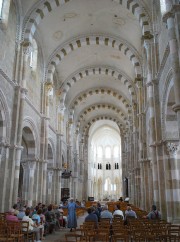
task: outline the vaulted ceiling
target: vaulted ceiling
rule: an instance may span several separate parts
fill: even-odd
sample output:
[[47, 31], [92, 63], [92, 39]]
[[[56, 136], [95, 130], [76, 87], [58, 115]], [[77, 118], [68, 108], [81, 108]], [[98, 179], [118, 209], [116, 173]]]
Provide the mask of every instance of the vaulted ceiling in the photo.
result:
[[100, 125], [104, 124], [109, 120], [113, 121], [124, 131], [128, 129], [129, 121], [132, 117], [134, 104], [138, 102], [136, 81], [135, 80], [142, 77], [142, 36], [151, 32], [151, 15], [148, 9], [153, 2], [149, 0], [43, 0], [21, 0], [21, 11], [24, 18], [22, 38], [25, 41], [31, 42], [34, 37], [37, 40], [42, 50], [45, 66], [45, 77], [47, 82], [53, 82], [55, 72], [58, 79], [58, 86], [60, 94], [60, 103], [72, 112], [77, 130], [79, 130], [87, 132], [92, 124], [98, 120], [101, 120]]

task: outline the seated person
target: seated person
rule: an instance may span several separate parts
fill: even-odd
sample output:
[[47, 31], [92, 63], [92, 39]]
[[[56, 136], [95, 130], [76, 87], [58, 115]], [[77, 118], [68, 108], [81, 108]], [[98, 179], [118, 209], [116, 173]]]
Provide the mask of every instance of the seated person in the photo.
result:
[[17, 216], [15, 216], [14, 212], [15, 214], [15, 211], [12, 207], [12, 210], [11, 208], [6, 216], [6, 220], [9, 221], [19, 221]]
[[135, 210], [134, 212], [130, 206], [127, 206], [127, 210], [125, 212], [125, 220], [127, 216], [128, 217], [132, 217], [137, 218], [137, 216], [135, 212]]
[[62, 208], [59, 208], [60, 216], [59, 220], [60, 218], [60, 226], [62, 222], [63, 227], [67, 227], [67, 216], [62, 215], [64, 214], [64, 212]]
[[124, 215], [122, 210], [120, 210], [120, 205], [119, 204], [115, 205], [115, 210], [113, 214], [113, 219], [115, 215], [121, 215], [122, 216], [122, 220], [124, 220]]
[[105, 205], [102, 210], [100, 217], [100, 219], [103, 218], [109, 218], [111, 220], [113, 218], [112, 214], [108, 209], [108, 205]]
[[90, 221], [94, 222], [94, 225], [97, 230], [98, 226], [98, 218], [96, 214], [94, 213], [94, 209], [95, 208], [91, 207], [87, 209], [88, 214], [85, 218], [85, 222]]
[[21, 207], [19, 209], [19, 214], [18, 212], [17, 217], [19, 220], [23, 220], [22, 219], [25, 215], [25, 208]]
[[161, 219], [161, 213], [157, 210], [155, 205], [152, 205], [152, 211], [149, 212], [148, 215], [147, 215], [142, 218], [146, 218], [151, 220], [160, 219]]
[[49, 233], [51, 234], [55, 228], [56, 222], [57, 221], [55, 213], [54, 213], [52, 204], [51, 203], [48, 207], [48, 209], [45, 213], [44, 216], [45, 214], [46, 222], [48, 223], [49, 227]]
[[28, 228], [30, 232], [34, 232], [36, 237], [36, 242], [40, 242], [40, 228], [38, 228], [38, 225], [29, 217], [30, 213], [30, 209], [28, 207], [25, 212], [25, 216], [23, 217], [22, 221], [28, 221], [29, 223], [29, 228]]
[[13, 206], [14, 211], [14, 215], [18, 216], [16, 215], [19, 213], [18, 206], [19, 205], [15, 204]]

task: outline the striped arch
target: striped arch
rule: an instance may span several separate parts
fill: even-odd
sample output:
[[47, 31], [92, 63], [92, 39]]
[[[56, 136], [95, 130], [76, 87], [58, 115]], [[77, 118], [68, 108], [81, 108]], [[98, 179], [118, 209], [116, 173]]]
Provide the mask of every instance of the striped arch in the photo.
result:
[[[48, 14], [54, 12], [52, 11], [58, 7], [60, 7], [67, 2], [71, 2], [73, 0], [42, 0], [44, 1], [39, 1], [39, 3], [33, 5], [33, 7], [28, 11], [27, 15], [23, 24], [24, 25], [23, 27], [22, 40], [29, 42], [31, 42], [38, 26], [40, 23]], [[138, 2], [138, 0], [113, 0], [111, 1], [117, 2], [132, 13], [138, 20], [142, 29], [142, 33], [143, 35], [149, 33], [151, 28], [149, 18], [145, 10]]]
[[82, 122], [85, 117], [86, 117], [88, 113], [101, 109], [106, 109], [111, 110], [116, 114], [118, 115], [119, 119], [121, 119], [121, 121], [128, 129], [128, 123], [129, 125], [128, 121], [127, 116], [117, 107], [111, 104], [94, 104], [96, 105], [92, 105], [83, 110], [79, 115], [79, 117], [76, 123], [76, 129], [80, 129], [79, 128], [81, 125], [81, 120]]
[[[27, 145], [28, 145], [29, 152], [30, 156], [35, 156], [37, 158], [39, 157], [40, 151], [39, 152], [40, 146], [40, 140], [38, 134], [38, 129], [35, 124], [31, 117], [26, 117], [23, 121], [23, 135], [26, 140], [25, 140]], [[23, 151], [24, 153], [24, 150]]]
[[136, 75], [136, 77], [141, 77], [142, 75], [142, 70], [140, 62], [140, 58], [136, 50], [129, 44], [125, 41], [119, 38], [111, 37], [107, 35], [100, 35], [96, 34], [98, 35], [94, 35], [80, 36], [76, 38], [75, 38], [64, 45], [59, 47], [55, 51], [52, 55], [48, 65], [47, 67], [47, 71], [46, 75], [47, 82], [52, 82], [53, 78], [53, 75], [57, 65], [71, 52], [77, 49], [85, 46], [96, 45], [111, 47], [117, 50], [122, 52], [130, 61], [134, 67]]
[[123, 125], [121, 120], [114, 116], [106, 115], [99, 115], [95, 117], [94, 117], [88, 121], [86, 125], [83, 128], [82, 136], [88, 136], [88, 133], [90, 128], [93, 124], [94, 123], [97, 121], [104, 120], [109, 120], [115, 122], [119, 128], [121, 134], [124, 134], [127, 130], [125, 126]]
[[61, 94], [61, 98], [60, 102], [63, 104], [64, 104], [66, 97], [67, 93], [72, 86], [78, 81], [87, 76], [96, 75], [105, 75], [113, 77], [119, 80], [128, 90], [132, 99], [131, 101], [136, 103], [137, 101], [136, 90], [133, 83], [127, 75], [121, 71], [120, 71], [109, 66], [99, 66], [97, 67], [86, 67], [77, 71], [70, 76], [70, 77], [65, 80], [61, 88], [62, 92]]
[[74, 110], [76, 107], [77, 106], [87, 98], [90, 96], [95, 95], [100, 95], [105, 94], [113, 96], [119, 102], [123, 105], [125, 109], [128, 109], [128, 113], [131, 113], [132, 111], [132, 107], [128, 100], [121, 94], [115, 90], [108, 88], [92, 88], [94, 89], [89, 89], [77, 96], [72, 102], [72, 103], [69, 108], [72, 111], [70, 112], [74, 112]]

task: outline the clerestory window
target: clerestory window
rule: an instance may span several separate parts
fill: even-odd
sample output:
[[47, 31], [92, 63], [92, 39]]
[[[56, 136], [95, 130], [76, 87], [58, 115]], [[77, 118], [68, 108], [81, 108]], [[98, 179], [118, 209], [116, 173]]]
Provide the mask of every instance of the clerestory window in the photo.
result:
[[0, 18], [2, 18], [2, 12], [3, 4], [3, 0], [0, 0]]
[[165, 0], [160, 0], [160, 1], [161, 14], [164, 14], [166, 11], [166, 5]]

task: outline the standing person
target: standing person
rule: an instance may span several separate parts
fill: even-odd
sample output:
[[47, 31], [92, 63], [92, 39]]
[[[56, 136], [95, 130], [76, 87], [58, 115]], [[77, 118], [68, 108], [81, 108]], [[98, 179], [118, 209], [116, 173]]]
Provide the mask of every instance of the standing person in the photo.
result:
[[146, 218], [151, 220], [160, 219], [161, 219], [161, 213], [157, 210], [156, 205], [152, 205], [152, 210], [148, 213], [149, 214], [145, 216], [142, 218]]
[[63, 208], [67, 208], [68, 210], [68, 226], [66, 227], [70, 228], [70, 232], [72, 232], [72, 228], [76, 229], [77, 225], [76, 209], [79, 208], [81, 208], [81, 206], [79, 206], [75, 203], [73, 198], [70, 198], [70, 199], [69, 203], [65, 206], [60, 207]]

